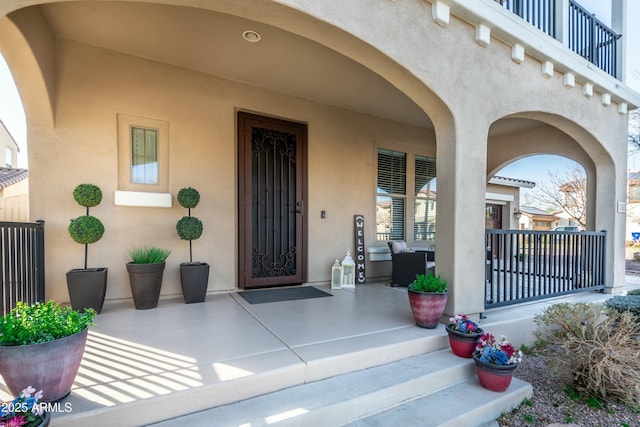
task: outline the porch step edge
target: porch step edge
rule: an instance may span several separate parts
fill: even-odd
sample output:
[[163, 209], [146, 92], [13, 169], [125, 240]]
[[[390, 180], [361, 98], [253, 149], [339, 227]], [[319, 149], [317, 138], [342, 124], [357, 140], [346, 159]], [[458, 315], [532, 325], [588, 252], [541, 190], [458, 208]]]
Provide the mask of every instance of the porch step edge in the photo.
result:
[[385, 427], [393, 425], [447, 427], [482, 427], [494, 424], [495, 420], [503, 413], [508, 412], [520, 405], [524, 399], [529, 398], [533, 395], [533, 390], [530, 384], [514, 377], [507, 391], [501, 393], [493, 392], [483, 388], [475, 377], [435, 393], [427, 395], [347, 424], [348, 427]]
[[181, 417], [153, 424], [156, 427], [170, 426], [178, 423], [195, 427], [217, 425], [249, 425], [253, 427], [270, 425], [277, 421], [277, 426], [297, 426], [301, 425], [330, 426], [344, 425], [352, 421], [415, 399], [420, 396], [445, 390], [452, 385], [468, 381], [475, 373], [472, 360], [456, 357], [448, 350], [442, 350], [382, 365], [297, 386], [227, 405], [217, 407]]

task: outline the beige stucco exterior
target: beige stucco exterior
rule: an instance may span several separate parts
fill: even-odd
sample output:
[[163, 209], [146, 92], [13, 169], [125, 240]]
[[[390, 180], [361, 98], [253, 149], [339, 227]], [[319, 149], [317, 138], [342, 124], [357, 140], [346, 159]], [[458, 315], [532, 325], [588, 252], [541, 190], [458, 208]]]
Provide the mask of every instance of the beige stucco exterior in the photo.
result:
[[[47, 298], [68, 301], [64, 272], [82, 265], [83, 250], [65, 232], [70, 219], [84, 213], [70, 195], [75, 185], [87, 181], [102, 187], [104, 202], [90, 211], [105, 223], [105, 237], [89, 248], [89, 265], [109, 267], [108, 299], [131, 298], [125, 267], [128, 249], [141, 245], [159, 245], [170, 249], [162, 296], [179, 294], [178, 264], [188, 259], [188, 246], [175, 234], [175, 222], [186, 212], [174, 201], [177, 190], [188, 185], [199, 189], [202, 203], [192, 212], [206, 225], [201, 239], [194, 242], [194, 258], [211, 263], [210, 293], [237, 290], [237, 153], [236, 112], [246, 111], [308, 124], [308, 283], [327, 283], [333, 260], [353, 245], [353, 214], [365, 215], [366, 246], [387, 245], [375, 240], [376, 147], [384, 147], [437, 157], [438, 181], [436, 269], [451, 285], [447, 314], [483, 311], [484, 261], [484, 212], [488, 181], [503, 165], [529, 155], [547, 153], [564, 155], [581, 163], [588, 175], [589, 212], [588, 230], [608, 230], [607, 283], [610, 292], [623, 283], [625, 214], [616, 210], [617, 202], [626, 200], [627, 111], [640, 103], [639, 96], [614, 79], [580, 61], [550, 38], [542, 38], [524, 23], [517, 25], [492, 1], [478, 1], [471, 6], [462, 1], [282, 1], [227, 1], [214, 2], [166, 0], [146, 3], [70, 2], [7, 0], [0, 7], [0, 49], [14, 73], [28, 118], [31, 219], [46, 220]], [[118, 189], [118, 113], [169, 122], [168, 192], [174, 197], [172, 208], [115, 206], [114, 195]], [[168, 26], [149, 40], [135, 33], [127, 44], [119, 40], [123, 17], [133, 15], [206, 31], [199, 19], [263, 30], [263, 42], [226, 53], [220, 45], [234, 46], [240, 34], [234, 32], [215, 42], [195, 34], [182, 35]], [[477, 26], [490, 19], [496, 35], [487, 46], [476, 41]], [[383, 279], [389, 265], [371, 263], [366, 266], [370, 280]], [[98, 28], [76, 18], [91, 10], [104, 24]], [[512, 60], [513, 44], [525, 46], [524, 62]], [[557, 70], [545, 77], [543, 64], [554, 59]], [[450, 8], [449, 23], [441, 21], [439, 13]], [[576, 78], [575, 86], [565, 84], [568, 72]], [[585, 87], [593, 87], [593, 95], [585, 96]], [[304, 58], [286, 52], [308, 52]], [[66, 25], [65, 16], [79, 28]]]

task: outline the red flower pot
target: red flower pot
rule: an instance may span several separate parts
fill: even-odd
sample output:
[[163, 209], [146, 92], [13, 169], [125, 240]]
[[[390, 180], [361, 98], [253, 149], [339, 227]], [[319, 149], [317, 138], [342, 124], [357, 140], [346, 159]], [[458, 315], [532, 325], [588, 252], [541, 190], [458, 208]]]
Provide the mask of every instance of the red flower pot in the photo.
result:
[[439, 293], [419, 292], [408, 289], [408, 294], [411, 308], [417, 325], [424, 328], [434, 329], [439, 324], [445, 309], [448, 296], [447, 292]]
[[503, 392], [507, 390], [512, 380], [513, 373], [517, 367], [517, 363], [506, 365], [498, 365], [484, 362], [480, 360], [478, 352], [474, 352], [472, 356], [476, 367], [476, 371], [480, 384], [486, 389], [497, 392]]
[[450, 348], [455, 355], [465, 358], [471, 358], [473, 353], [475, 350], [478, 342], [484, 333], [483, 329], [478, 329], [478, 331], [473, 333], [464, 333], [450, 328], [450, 324], [446, 328], [449, 338]]

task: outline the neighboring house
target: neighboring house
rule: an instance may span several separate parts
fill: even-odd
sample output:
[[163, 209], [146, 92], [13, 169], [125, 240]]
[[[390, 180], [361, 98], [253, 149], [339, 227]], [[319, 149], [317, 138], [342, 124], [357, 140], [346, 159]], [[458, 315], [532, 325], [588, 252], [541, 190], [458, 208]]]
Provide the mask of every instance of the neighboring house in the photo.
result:
[[485, 228], [490, 229], [519, 229], [520, 207], [520, 188], [526, 188], [530, 189], [535, 187], [535, 183], [530, 181], [523, 180], [499, 176], [494, 176], [489, 182], [487, 186], [486, 201]]
[[582, 227], [577, 219], [571, 216], [563, 209], [558, 209], [549, 213], [559, 218], [554, 224], [553, 228], [559, 227], [570, 226], [576, 226], [582, 229]]
[[19, 147], [1, 119], [0, 122], [0, 167], [12, 168], [17, 166], [17, 154], [19, 151]]
[[[447, 314], [483, 312], [484, 307], [485, 242], [486, 194], [493, 191], [487, 182], [506, 165], [526, 156], [548, 153], [567, 157], [583, 165], [589, 178], [587, 230], [607, 230], [606, 287], [611, 293], [624, 283], [624, 213], [610, 208], [626, 200], [627, 111], [640, 105], [640, 96], [621, 81], [626, 50], [623, 24], [626, 2], [613, 1], [613, 30], [598, 26], [608, 42], [591, 49], [568, 23], [580, 15], [587, 25], [595, 24], [590, 14], [577, 14], [574, 0], [553, 2], [552, 14], [546, 0], [535, 0], [543, 19], [530, 23], [516, 16], [509, 2], [503, 6], [492, 0], [403, 0], [305, 1], [301, 0], [213, 1], [190, 0], [94, 1], [5, 0], [0, 3], [0, 50], [12, 71], [22, 97], [28, 122], [31, 217], [46, 220], [46, 297], [68, 301], [65, 272], [81, 264], [83, 251], [65, 232], [69, 219], [84, 213], [70, 196], [75, 185], [89, 181], [101, 187], [105, 200], [90, 211], [105, 223], [104, 238], [89, 248], [89, 265], [109, 267], [108, 300], [131, 298], [125, 265], [130, 247], [153, 244], [171, 249], [161, 295], [179, 295], [179, 264], [189, 259], [188, 244], [177, 237], [174, 223], [185, 214], [174, 198], [182, 186], [198, 188], [202, 198], [194, 214], [204, 222], [204, 236], [193, 243], [194, 258], [211, 263], [210, 293], [221, 293], [274, 284], [328, 283], [332, 262], [354, 246], [354, 215], [364, 215], [365, 247], [386, 247], [389, 236], [402, 236], [411, 246], [435, 242], [436, 272], [451, 283]], [[366, 274], [370, 281], [385, 280], [384, 269], [369, 261]], [[510, 223], [512, 206], [505, 204]]]
[[17, 161], [17, 155], [19, 148], [1, 120], [0, 121], [0, 144], [3, 148], [0, 152], [0, 171], [0, 221], [25, 222], [29, 221], [28, 178], [28, 170], [15, 168]]
[[557, 226], [557, 221], [561, 218], [556, 215], [538, 208], [525, 206], [521, 206], [520, 209], [522, 214], [519, 220], [520, 228], [522, 230], [542, 230], [549, 231]]
[[628, 196], [626, 209], [627, 213], [625, 240], [628, 241], [640, 241], [640, 171], [636, 172], [628, 172]]

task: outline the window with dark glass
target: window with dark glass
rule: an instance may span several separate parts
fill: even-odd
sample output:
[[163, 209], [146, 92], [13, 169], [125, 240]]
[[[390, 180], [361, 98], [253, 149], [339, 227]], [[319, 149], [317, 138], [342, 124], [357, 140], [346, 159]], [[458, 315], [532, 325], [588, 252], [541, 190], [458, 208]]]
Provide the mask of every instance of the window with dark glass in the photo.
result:
[[[435, 239], [436, 211], [436, 180], [435, 159], [433, 158], [380, 148], [377, 153], [377, 174], [376, 227], [376, 239], [380, 241], [393, 240], [407, 240], [411, 238], [415, 241], [429, 241]], [[408, 180], [411, 187], [407, 188]], [[407, 206], [412, 208], [407, 212]]]

